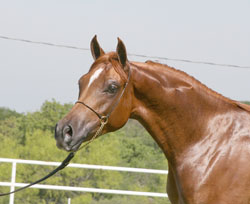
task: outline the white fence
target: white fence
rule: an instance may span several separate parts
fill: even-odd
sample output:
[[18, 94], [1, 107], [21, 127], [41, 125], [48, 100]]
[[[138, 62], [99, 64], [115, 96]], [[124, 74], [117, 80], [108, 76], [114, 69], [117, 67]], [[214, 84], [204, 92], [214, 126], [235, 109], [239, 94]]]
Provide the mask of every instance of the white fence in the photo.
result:
[[[133, 191], [121, 190], [101, 189], [95, 188], [75, 187], [71, 186], [61, 186], [53, 185], [37, 184], [29, 188], [47, 189], [54, 190], [62, 190], [71, 191], [86, 192], [105, 193], [109, 194], [132, 195], [142, 196], [159, 197], [168, 197], [166, 193], [144, 192]], [[12, 191], [17, 187], [22, 187], [26, 185], [28, 184], [26, 183], [17, 183], [15, 182], [16, 178], [16, 166], [18, 163], [21, 164], [40, 165], [55, 166], [59, 166], [61, 162], [50, 162], [31, 160], [12, 159], [4, 158], [0, 158], [0, 162], [11, 163], [12, 163], [12, 167], [11, 182], [0, 182], [0, 186], [8, 186], [10, 187], [10, 191]], [[87, 169], [106, 170], [114, 171], [135, 172], [139, 173], [160, 174], [168, 174], [168, 171], [164, 170], [145, 169], [139, 168], [116, 167], [114, 166], [104, 166], [96, 165], [80, 164], [72, 163], [67, 166], [73, 168], [83, 168]], [[14, 204], [14, 194], [10, 194], [9, 204]]]

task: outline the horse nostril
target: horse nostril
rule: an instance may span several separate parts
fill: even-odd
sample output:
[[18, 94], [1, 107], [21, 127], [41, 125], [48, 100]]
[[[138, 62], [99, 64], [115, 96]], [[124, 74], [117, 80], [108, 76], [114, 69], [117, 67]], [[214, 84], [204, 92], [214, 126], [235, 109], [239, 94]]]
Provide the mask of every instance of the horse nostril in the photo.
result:
[[72, 125], [66, 125], [63, 129], [63, 135], [65, 142], [69, 143], [72, 139], [73, 134], [73, 130], [71, 126]]

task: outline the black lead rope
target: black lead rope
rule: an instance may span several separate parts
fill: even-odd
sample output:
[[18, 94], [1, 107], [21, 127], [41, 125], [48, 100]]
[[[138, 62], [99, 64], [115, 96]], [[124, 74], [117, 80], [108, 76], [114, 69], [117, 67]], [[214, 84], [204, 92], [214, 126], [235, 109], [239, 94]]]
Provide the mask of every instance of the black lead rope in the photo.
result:
[[60, 165], [61, 166], [59, 166], [47, 175], [44, 177], [36, 181], [25, 186], [15, 190], [11, 192], [5, 193], [1, 193], [0, 196], [4, 196], [12, 194], [27, 188], [43, 181], [54, 175], [54, 174], [63, 169], [67, 166], [74, 156], [76, 154], [73, 152], [71, 152], [66, 158]]

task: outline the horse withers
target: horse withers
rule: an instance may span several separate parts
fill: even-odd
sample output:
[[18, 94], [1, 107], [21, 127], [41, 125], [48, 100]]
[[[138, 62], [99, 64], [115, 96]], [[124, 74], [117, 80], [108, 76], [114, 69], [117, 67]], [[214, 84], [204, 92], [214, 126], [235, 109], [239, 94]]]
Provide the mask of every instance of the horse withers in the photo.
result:
[[144, 63], [128, 61], [125, 46], [119, 38], [116, 52], [105, 53], [94, 36], [91, 42], [91, 50], [94, 60], [89, 72], [79, 79], [79, 96], [78, 101], [64, 118], [58, 122], [55, 132], [58, 147], [70, 151], [76, 151], [82, 143], [91, 140], [100, 126], [100, 117], [109, 115], [107, 123], [102, 130], [102, 134], [114, 131], [124, 126], [129, 118], [137, 119], [147, 130], [158, 144], [164, 153], [169, 163], [169, 173], [167, 183], [167, 193], [172, 204], [250, 204], [250, 106], [226, 98], [210, 89], [185, 73], [165, 65], [149, 61]]

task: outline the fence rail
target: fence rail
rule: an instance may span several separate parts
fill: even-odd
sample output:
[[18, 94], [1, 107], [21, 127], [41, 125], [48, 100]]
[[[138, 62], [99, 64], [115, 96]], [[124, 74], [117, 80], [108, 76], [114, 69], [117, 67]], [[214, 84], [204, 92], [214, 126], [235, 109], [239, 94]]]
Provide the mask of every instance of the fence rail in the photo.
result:
[[[49, 185], [41, 184], [37, 184], [31, 187], [32, 188], [44, 189], [53, 190], [63, 190], [70, 191], [87, 192], [104, 193], [109, 194], [130, 195], [139, 196], [162, 197], [168, 197], [166, 193], [146, 192], [133, 191], [121, 190], [107, 189], [89, 188], [81, 187], [67, 186]], [[0, 162], [7, 163], [12, 163], [12, 165], [11, 182], [0, 182], [0, 186], [6, 186], [10, 187], [10, 191], [12, 191], [17, 187], [22, 187], [28, 184], [25, 183], [17, 183], [15, 182], [16, 178], [16, 165], [19, 164], [41, 165], [52, 166], [59, 166], [61, 162], [51, 162], [32, 160], [12, 159], [4, 158], [0, 158]], [[158, 174], [168, 174], [167, 170], [146, 169], [140, 168], [133, 168], [123, 167], [109, 166], [95, 165], [83, 164], [71, 163], [66, 167], [77, 168], [91, 169], [102, 170], [116, 171], [131, 172], [141, 173]], [[9, 204], [14, 204], [14, 194], [10, 194]]]

